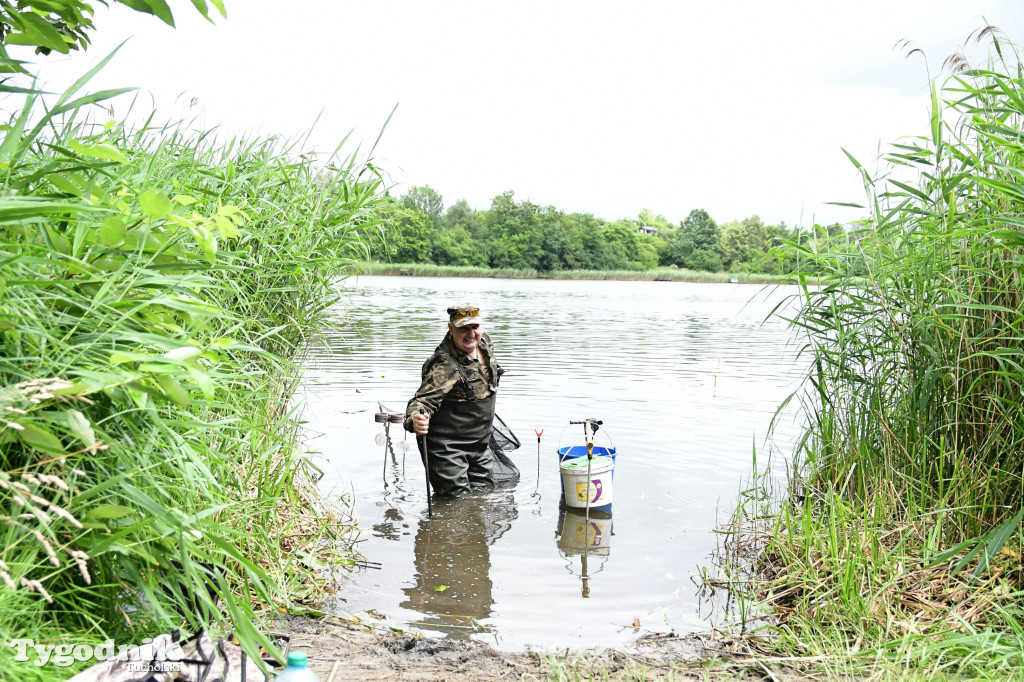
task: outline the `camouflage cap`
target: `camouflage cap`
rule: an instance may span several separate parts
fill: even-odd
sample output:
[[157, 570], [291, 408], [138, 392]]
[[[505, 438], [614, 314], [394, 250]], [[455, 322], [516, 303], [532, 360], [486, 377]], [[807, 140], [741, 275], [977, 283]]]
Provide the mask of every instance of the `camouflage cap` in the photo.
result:
[[455, 327], [461, 327], [474, 324], [482, 324], [483, 318], [478, 305], [471, 303], [451, 304], [447, 309], [449, 320]]

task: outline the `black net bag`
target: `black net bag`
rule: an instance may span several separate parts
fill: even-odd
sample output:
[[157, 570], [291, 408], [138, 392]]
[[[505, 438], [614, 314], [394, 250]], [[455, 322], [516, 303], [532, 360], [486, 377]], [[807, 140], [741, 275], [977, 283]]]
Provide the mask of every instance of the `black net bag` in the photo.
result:
[[521, 443], [499, 416], [495, 413], [492, 432], [488, 447], [494, 456], [494, 480], [496, 485], [511, 484], [518, 482], [521, 472], [507, 455], [520, 447]]

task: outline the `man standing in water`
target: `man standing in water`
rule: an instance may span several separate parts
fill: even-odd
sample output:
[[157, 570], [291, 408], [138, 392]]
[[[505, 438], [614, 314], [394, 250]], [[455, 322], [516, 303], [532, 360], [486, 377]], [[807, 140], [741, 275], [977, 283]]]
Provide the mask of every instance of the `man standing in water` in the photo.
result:
[[473, 489], [494, 487], [494, 457], [488, 448], [495, 413], [496, 391], [503, 369], [497, 364], [489, 337], [482, 330], [482, 318], [478, 305], [467, 304], [448, 307], [448, 333], [422, 367], [422, 383], [414, 396], [408, 403], [404, 419], [405, 429], [425, 438], [429, 459], [429, 479], [434, 491], [441, 496], [460, 495]]

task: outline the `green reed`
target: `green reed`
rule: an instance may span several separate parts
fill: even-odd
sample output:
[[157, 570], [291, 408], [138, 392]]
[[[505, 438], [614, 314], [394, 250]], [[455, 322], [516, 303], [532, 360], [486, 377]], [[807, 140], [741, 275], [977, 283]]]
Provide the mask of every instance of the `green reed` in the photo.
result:
[[[292, 400], [302, 347], [323, 326], [325, 309], [336, 299], [334, 284], [364, 254], [359, 230], [372, 229], [371, 209], [379, 198], [380, 179], [372, 164], [337, 152], [324, 162], [285, 140], [236, 138], [224, 142], [184, 124], [129, 126], [105, 119], [97, 104], [123, 91], [79, 94], [99, 67], [54, 100], [43, 101], [37, 88], [0, 84], [0, 97], [9, 119], [0, 154], [0, 477], [0, 641], [29, 636], [42, 643], [83, 643], [111, 636], [126, 644], [182, 624], [193, 627], [212, 622], [234, 629], [249, 652], [270, 644], [258, 626], [260, 617], [322, 598], [323, 568], [343, 559], [345, 526], [320, 503], [311, 487], [317, 473], [302, 455]], [[55, 679], [63, 670], [10, 661], [6, 650], [0, 668], [19, 679]]]
[[770, 524], [760, 529], [762, 582], [758, 596], [774, 609], [782, 644], [799, 653], [839, 655], [843, 661], [922, 676], [963, 674], [998, 677], [1024, 664], [1024, 629], [1021, 618], [1021, 523], [1024, 513], [1024, 328], [1021, 248], [1024, 244], [1024, 152], [1020, 131], [1024, 116], [1024, 75], [1017, 67], [1018, 55], [987, 29], [980, 34], [993, 38], [995, 60], [989, 69], [958, 70], [942, 83], [932, 83], [929, 134], [892, 145], [885, 174], [873, 178], [852, 156], [868, 191], [868, 215], [842, 250], [820, 251], [800, 246], [810, 272], [830, 274], [802, 290], [800, 307], [790, 320], [802, 333], [811, 368], [804, 403], [810, 419], [787, 503], [775, 508]]

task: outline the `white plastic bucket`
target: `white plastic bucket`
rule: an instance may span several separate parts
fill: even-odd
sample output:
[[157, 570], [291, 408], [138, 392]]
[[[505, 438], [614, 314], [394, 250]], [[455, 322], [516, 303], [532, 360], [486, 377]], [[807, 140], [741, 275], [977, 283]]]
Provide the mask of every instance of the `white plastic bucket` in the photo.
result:
[[605, 506], [612, 503], [613, 491], [612, 475], [614, 464], [611, 457], [599, 456], [589, 460], [589, 481], [588, 477], [588, 459], [583, 457], [562, 461], [559, 466], [561, 475], [566, 505], [571, 508], [586, 508], [588, 500], [591, 507]]

